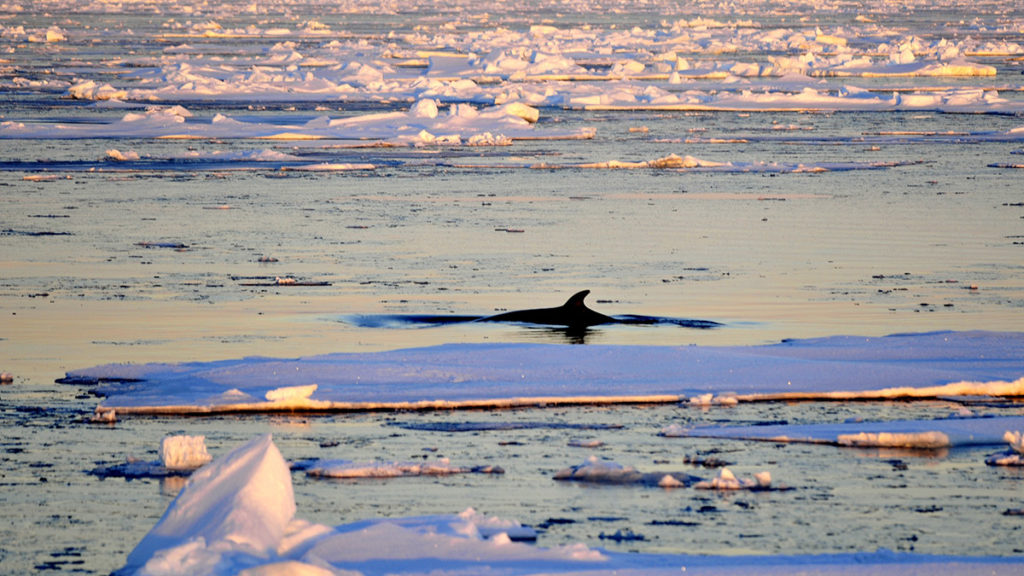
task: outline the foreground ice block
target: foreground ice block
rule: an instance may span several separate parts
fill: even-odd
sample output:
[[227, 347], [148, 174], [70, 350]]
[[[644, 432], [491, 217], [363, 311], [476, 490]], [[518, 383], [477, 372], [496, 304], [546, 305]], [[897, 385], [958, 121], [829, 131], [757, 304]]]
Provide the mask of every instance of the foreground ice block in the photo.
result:
[[290, 470], [269, 435], [263, 435], [236, 449], [195, 473], [158, 522], [129, 555], [123, 573], [158, 574], [184, 574], [221, 573], [214, 568], [226, 558], [240, 555], [264, 558], [276, 550], [295, 511]]
[[[592, 548], [580, 543], [548, 548], [519, 542], [536, 538], [536, 532], [516, 522], [488, 516], [469, 509], [460, 514], [367, 520], [331, 527], [293, 518], [295, 507], [289, 468], [268, 434], [251, 441], [196, 472], [156, 525], [129, 555], [125, 567], [116, 573], [123, 575], [311, 575], [338, 574], [353, 575], [500, 574], [510, 576], [575, 574], [593, 576], [620, 574], [664, 575], [685, 573], [710, 574], [810, 574], [833, 575], [870, 573], [897, 576], [943, 573], [1000, 575], [1019, 574], [1023, 564], [1015, 558], [946, 557], [878, 552], [829, 555], [780, 556], [707, 556], [619, 553]], [[765, 486], [770, 480], [760, 476], [756, 482]]]

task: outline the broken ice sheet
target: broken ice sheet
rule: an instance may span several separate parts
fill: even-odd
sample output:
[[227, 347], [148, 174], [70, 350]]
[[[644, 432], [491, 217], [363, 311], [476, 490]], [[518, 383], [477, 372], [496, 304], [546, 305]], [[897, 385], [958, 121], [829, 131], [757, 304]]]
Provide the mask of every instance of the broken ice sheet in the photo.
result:
[[291, 465], [293, 469], [306, 470], [307, 476], [340, 479], [377, 478], [389, 478], [427, 476], [447, 476], [461, 474], [490, 474], [499, 475], [504, 474], [504, 469], [499, 466], [490, 465], [472, 466], [460, 466], [452, 464], [447, 458], [434, 461], [414, 462], [356, 462], [345, 460], [337, 460], [315, 459]]
[[702, 479], [682, 472], [641, 472], [634, 467], [600, 459], [595, 456], [590, 456], [582, 463], [558, 471], [553, 478], [560, 481], [570, 481], [599, 484], [657, 486], [668, 488], [690, 486]]

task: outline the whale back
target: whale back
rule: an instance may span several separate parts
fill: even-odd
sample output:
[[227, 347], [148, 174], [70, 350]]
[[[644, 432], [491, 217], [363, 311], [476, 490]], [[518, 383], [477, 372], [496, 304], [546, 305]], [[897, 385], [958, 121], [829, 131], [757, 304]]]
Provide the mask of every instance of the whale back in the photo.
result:
[[573, 328], [583, 328], [590, 326], [618, 322], [613, 318], [609, 317], [588, 308], [584, 301], [589, 294], [590, 290], [583, 290], [572, 295], [563, 305], [556, 307], [511, 311], [480, 319], [479, 321], [520, 322], [543, 325], [562, 326]]

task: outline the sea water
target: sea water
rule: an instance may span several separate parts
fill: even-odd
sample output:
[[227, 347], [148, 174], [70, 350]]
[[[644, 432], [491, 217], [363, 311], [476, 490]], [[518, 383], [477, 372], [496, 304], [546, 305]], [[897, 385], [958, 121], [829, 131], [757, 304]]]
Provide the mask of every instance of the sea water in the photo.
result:
[[[666, 424], [799, 423], [941, 417], [960, 408], [955, 402], [778, 403], [703, 410], [686, 406], [539, 409], [504, 411], [126, 419], [112, 425], [87, 422], [97, 401], [87, 390], [53, 382], [67, 371], [106, 362], [188, 361], [389, 349], [454, 342], [524, 341], [664, 345], [759, 344], [787, 338], [944, 330], [1019, 330], [1023, 320], [1024, 210], [1019, 165], [1018, 114], [943, 114], [932, 109], [887, 111], [595, 110], [542, 106], [537, 131], [594, 130], [594, 139], [517, 141], [512, 147], [349, 147], [334, 143], [213, 139], [94, 138], [0, 139], [0, 368], [16, 378], [0, 390], [3, 459], [0, 558], [6, 572], [56, 569], [101, 574], [115, 569], [180, 489], [181, 479], [99, 479], [88, 471], [133, 458], [154, 460], [163, 437], [174, 434], [204, 435], [213, 457], [270, 430], [285, 457], [399, 461], [445, 457], [460, 465], [499, 465], [505, 475], [331, 481], [294, 475], [298, 507], [307, 519], [332, 525], [369, 517], [459, 512], [469, 506], [540, 528], [541, 546], [581, 541], [618, 550], [684, 553], [822, 553], [882, 549], [1009, 556], [1021, 553], [1019, 520], [1021, 473], [984, 466], [988, 450], [894, 451], [658, 437]], [[263, 53], [277, 38], [222, 38], [205, 43], [194, 27], [219, 17], [227, 26], [271, 28], [318, 18], [338, 35], [383, 44], [392, 30], [411, 34], [418, 24], [454, 20], [450, 14], [343, 15], [298, 5], [288, 17], [232, 10], [192, 14], [154, 5], [121, 18], [94, 6], [66, 19], [32, 11], [10, 19], [1, 120], [28, 123], [116, 121], [127, 113], [115, 103], [72, 100], [55, 80], [117, 82], [170, 47], [191, 43], [207, 61]], [[579, 289], [591, 289], [590, 305], [601, 312], [709, 319], [725, 325], [712, 330], [633, 326], [593, 328], [582, 334], [519, 326], [369, 327], [348, 321], [355, 314], [479, 314], [559, 304]], [[729, 494], [554, 482], [556, 472], [593, 456], [642, 470], [717, 475], [686, 461], [716, 457], [744, 476], [768, 469], [783, 493]], [[181, 93], [179, 102], [205, 123], [220, 113], [237, 120], [297, 125], [325, 115], [335, 118], [409, 109], [405, 98], [355, 103], [320, 98], [202, 98]], [[990, 41], [1018, 41], [1022, 14], [996, 8], [967, 23], [963, 5], [884, 20], [909, 27], [900, 38], [937, 33], [951, 23]], [[540, 22], [566, 27], [659, 27], [662, 20], [700, 15], [638, 8], [613, 17], [580, 4], [576, 10], [500, 14], [502, 24], [521, 30]], [[849, 83], [880, 90], [1000, 87], [1004, 98], [1020, 100], [1019, 57], [974, 57], [999, 67], [996, 78], [820, 79], [828, 87]], [[290, 172], [256, 162], [219, 162], [216, 153], [266, 150], [327, 162], [372, 163], [374, 171]], [[852, 26], [856, 14], [820, 7], [809, 15], [782, 10], [763, 15], [763, 27]], [[730, 170], [589, 169], [574, 164], [651, 161], [672, 154], [732, 165]], [[70, 33], [73, 42], [34, 42], [26, 36], [55, 24]], [[1020, 404], [971, 407], [984, 414], [1021, 415]], [[466, 433], [443, 427], [468, 422], [496, 423]], [[594, 66], [612, 65], [608, 54], [587, 56]], [[568, 424], [564, 427], [512, 426], [516, 422]], [[731, 14], [711, 5], [707, 13], [728, 21]], [[116, 162], [112, 149], [140, 160]], [[331, 35], [301, 42], [324, 45]]]

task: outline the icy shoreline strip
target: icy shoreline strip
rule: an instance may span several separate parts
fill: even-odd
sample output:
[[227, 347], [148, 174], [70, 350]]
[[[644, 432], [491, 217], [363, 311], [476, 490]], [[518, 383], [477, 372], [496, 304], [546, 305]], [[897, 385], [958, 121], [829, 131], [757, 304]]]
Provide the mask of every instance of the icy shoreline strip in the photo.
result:
[[841, 337], [789, 341], [769, 346], [704, 347], [638, 346], [582, 346], [539, 344], [457, 344], [369, 353], [344, 353], [294, 359], [248, 358], [202, 363], [127, 365], [114, 364], [68, 372], [69, 381], [97, 383], [93, 391], [106, 397], [101, 406], [125, 414], [207, 414], [228, 412], [416, 410], [547, 405], [681, 402], [708, 394], [738, 402], [789, 400], [862, 400], [964, 396], [1024, 396], [1024, 333], [940, 332], [871, 338]]

